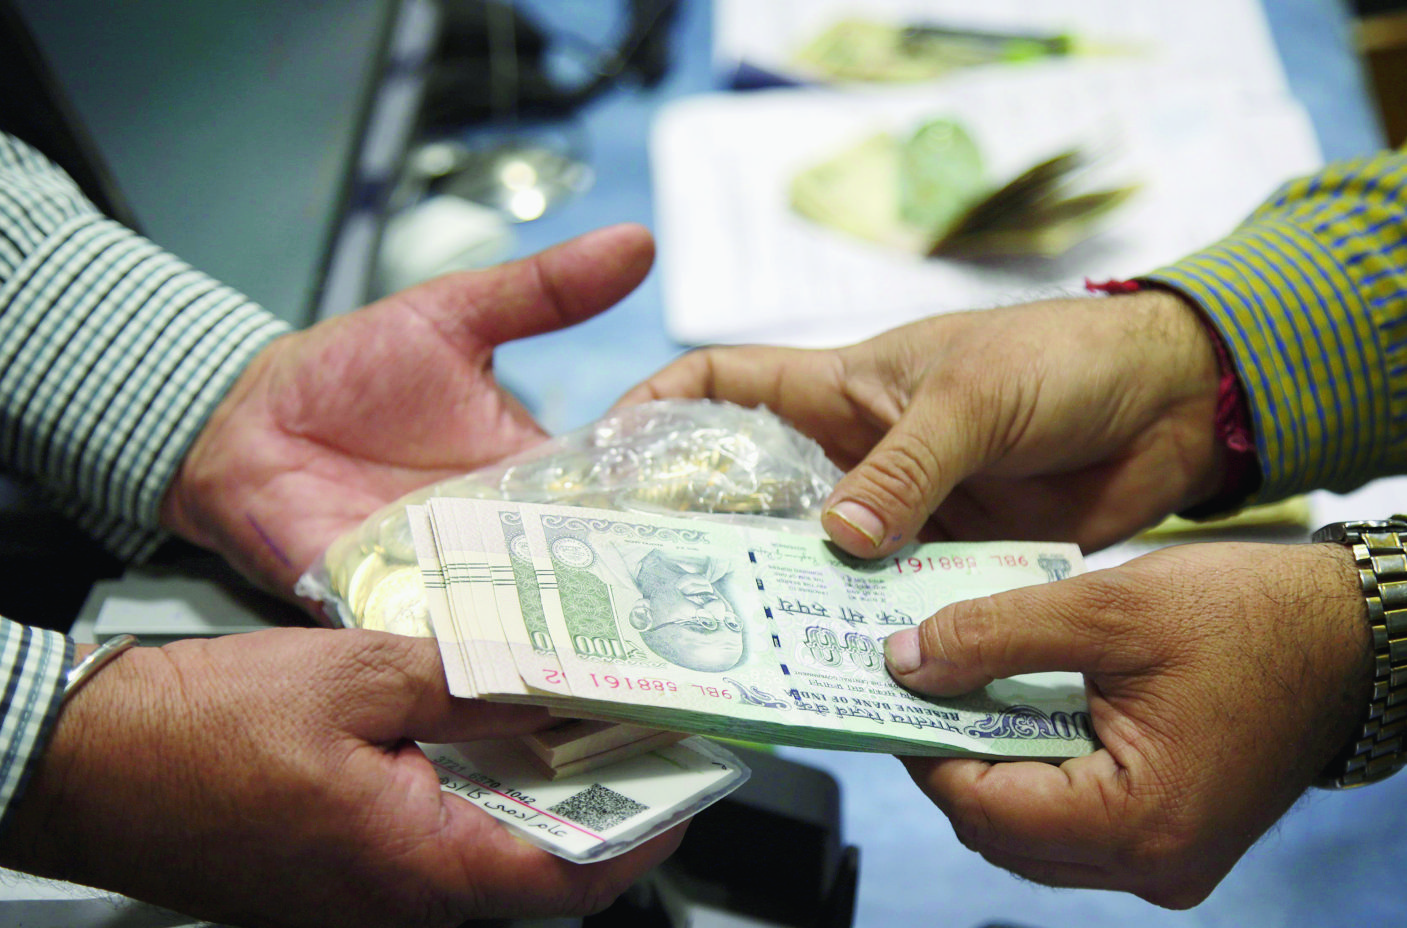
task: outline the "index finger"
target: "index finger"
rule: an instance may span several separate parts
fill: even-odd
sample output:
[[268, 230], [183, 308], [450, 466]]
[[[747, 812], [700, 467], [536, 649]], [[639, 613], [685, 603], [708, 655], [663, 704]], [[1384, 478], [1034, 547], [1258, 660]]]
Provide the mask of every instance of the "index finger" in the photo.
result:
[[788, 373], [815, 353], [803, 350], [761, 346], [699, 348], [681, 357], [625, 393], [614, 406], [618, 407], [667, 398], [724, 400], [748, 407], [766, 405], [776, 410], [784, 403]]
[[508, 737], [535, 731], [559, 722], [546, 709], [525, 705], [498, 704], [452, 696], [447, 685], [438, 642], [432, 639], [405, 637], [383, 632], [347, 629], [330, 631], [346, 649], [339, 656], [347, 670], [341, 674], [340, 701], [348, 715], [349, 731], [375, 743], [394, 743], [406, 738], [419, 742], [444, 743]]

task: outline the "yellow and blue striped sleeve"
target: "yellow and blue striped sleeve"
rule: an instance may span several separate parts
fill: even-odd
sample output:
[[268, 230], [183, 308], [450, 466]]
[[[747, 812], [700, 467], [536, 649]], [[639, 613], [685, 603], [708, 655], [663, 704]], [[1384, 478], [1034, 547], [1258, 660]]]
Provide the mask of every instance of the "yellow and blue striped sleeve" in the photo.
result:
[[1225, 341], [1247, 395], [1263, 480], [1254, 501], [1269, 501], [1318, 487], [1345, 492], [1375, 477], [1407, 472], [1407, 268], [1407, 154], [1384, 153], [1377, 156], [1333, 164], [1317, 174], [1288, 183], [1224, 241], [1143, 278], [1176, 289], [1198, 304]]
[[40, 484], [83, 527], [121, 557], [140, 558], [163, 538], [157, 524], [160, 502], [189, 445], [235, 378], [262, 347], [287, 329], [281, 322], [240, 294], [193, 269], [135, 233], [104, 217], [61, 170], [19, 140], [0, 134], [0, 468]]

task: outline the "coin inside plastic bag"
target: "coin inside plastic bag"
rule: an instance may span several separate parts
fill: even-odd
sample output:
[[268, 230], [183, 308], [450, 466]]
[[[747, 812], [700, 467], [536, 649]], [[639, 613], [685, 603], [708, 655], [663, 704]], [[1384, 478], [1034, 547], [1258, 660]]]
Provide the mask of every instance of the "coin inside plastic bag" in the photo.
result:
[[361, 614], [363, 627], [413, 637], [433, 637], [433, 630], [417, 566], [403, 566], [391, 569], [381, 578], [372, 591]]
[[361, 526], [336, 540], [298, 584], [299, 594], [322, 601], [336, 624], [433, 638], [405, 507], [436, 497], [495, 498], [623, 510], [818, 519], [822, 504], [841, 474], [817, 445], [769, 411], [707, 401], [664, 400], [616, 411], [594, 423], [546, 442], [522, 456], [416, 490], [369, 516]]

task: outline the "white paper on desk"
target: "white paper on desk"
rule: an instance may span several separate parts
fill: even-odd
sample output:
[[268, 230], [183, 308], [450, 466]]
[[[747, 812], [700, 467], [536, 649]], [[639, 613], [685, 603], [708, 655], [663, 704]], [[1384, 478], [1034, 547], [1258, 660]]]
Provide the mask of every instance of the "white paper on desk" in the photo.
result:
[[1126, 50], [1122, 55], [1104, 57], [1111, 65], [1155, 72], [1166, 78], [1194, 75], [1222, 86], [1257, 92], [1282, 93], [1289, 89], [1260, 0], [985, 0], [979, 4], [964, 0], [714, 0], [714, 59], [721, 73], [730, 73], [742, 62], [784, 77], [804, 78], [790, 63], [797, 50], [841, 18], [858, 17], [899, 24], [925, 23], [962, 28], [1030, 34], [1068, 34], [1091, 46]]
[[[1224, 236], [1285, 179], [1314, 170], [1322, 159], [1304, 110], [1288, 97], [1212, 92], [1204, 85], [1169, 86], [1153, 75], [1114, 81], [1101, 69], [1034, 65], [1009, 74], [962, 78], [925, 89], [853, 94], [806, 89], [688, 97], [665, 108], [655, 124], [651, 148], [667, 329], [675, 339], [690, 344], [755, 341], [808, 346], [839, 345], [936, 312], [1000, 305], [1079, 289], [1084, 278], [1133, 277], [1179, 258]], [[953, 116], [967, 125], [985, 154], [992, 179], [1008, 177], [1076, 143], [1111, 155], [1102, 170], [1111, 181], [1137, 180], [1142, 190], [1106, 222], [1103, 232], [1057, 259], [982, 265], [910, 255], [815, 225], [790, 211], [788, 187], [794, 174], [879, 131], [908, 132], [926, 119]]]

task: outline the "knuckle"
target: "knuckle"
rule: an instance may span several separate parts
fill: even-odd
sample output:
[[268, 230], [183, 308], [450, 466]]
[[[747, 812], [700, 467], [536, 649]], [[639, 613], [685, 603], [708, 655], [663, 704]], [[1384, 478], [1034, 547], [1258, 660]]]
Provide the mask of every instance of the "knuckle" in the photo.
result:
[[683, 384], [693, 388], [701, 395], [707, 397], [713, 397], [721, 379], [719, 368], [721, 363], [720, 350], [715, 348], [697, 348], [680, 357], [676, 362], [652, 379], [651, 383], [668, 383], [671, 388]]
[[1147, 586], [1134, 582], [1122, 572], [1117, 570], [1108, 570], [1089, 573], [1080, 578], [1079, 590], [1075, 605], [1082, 613], [1095, 618], [1105, 617], [1124, 613], [1147, 599]]
[[564, 327], [572, 322], [579, 314], [580, 301], [572, 288], [563, 288], [557, 274], [558, 266], [549, 263], [544, 253], [540, 252], [523, 259], [530, 283], [545, 300], [555, 316], [556, 328]]
[[1127, 888], [1146, 900], [1164, 908], [1177, 909], [1191, 908], [1205, 899], [1219, 882], [1222, 873], [1217, 871], [1219, 856], [1207, 853], [1204, 837], [1195, 827], [1168, 821], [1160, 816], [1137, 826], [1137, 833], [1125, 841], [1125, 851], [1120, 856]]
[[629, 884], [617, 876], [604, 879], [599, 878], [578, 880], [565, 894], [553, 914], [577, 917], [595, 915], [608, 907], [628, 888]]
[[1146, 649], [1150, 638], [1160, 635], [1160, 623], [1143, 621], [1156, 607], [1149, 599], [1149, 586], [1118, 570], [1096, 571], [1073, 579], [1065, 589], [1069, 594], [1054, 604], [1056, 611], [1051, 617], [1065, 629], [1070, 648], [1087, 652], [1092, 648], [1097, 649], [1103, 664], [1124, 663]]
[[415, 640], [383, 633], [347, 629], [331, 632], [338, 637], [340, 646], [333, 655], [322, 661], [319, 670], [328, 682], [327, 689], [355, 689], [362, 693], [399, 693], [417, 683], [413, 650], [407, 646]]
[[1172, 885], [1156, 887], [1152, 889], [1138, 892], [1137, 895], [1151, 903], [1167, 909], [1180, 910], [1190, 909], [1200, 904], [1209, 896], [1216, 883], [1207, 886], [1197, 882], [1176, 882]]
[[1009, 638], [995, 620], [995, 613], [990, 607], [990, 597], [955, 602], [937, 613], [933, 621], [924, 623], [931, 655], [951, 663], [976, 666], [985, 669], [1007, 654], [1009, 647]]
[[[931, 389], [944, 398], [944, 403], [956, 423], [982, 423], [981, 435], [971, 436], [987, 455], [993, 455], [1001, 448], [1012, 446], [1019, 438], [1022, 425], [1027, 422], [1034, 409], [1034, 395], [1037, 391], [1032, 382], [1039, 383], [1039, 377], [1033, 377], [1030, 364], [1007, 357], [1013, 346], [1006, 344], [989, 344], [984, 342], [968, 346], [968, 350], [955, 354], [943, 368], [934, 370], [930, 381]], [[939, 423], [951, 427], [953, 423]]]
[[1155, 870], [1163, 870], [1180, 867], [1184, 862], [1197, 859], [1200, 849], [1194, 835], [1189, 830], [1161, 824], [1156, 824], [1148, 827], [1136, 842], [1130, 856], [1140, 859]]
[[891, 433], [891, 439], [869, 462], [869, 481], [874, 491], [886, 502], [907, 509], [912, 509], [929, 504], [935, 487], [941, 483], [944, 468], [934, 452], [919, 437], [904, 433]]
[[621, 885], [618, 879], [607, 885], [592, 884], [582, 891], [578, 903], [574, 908], [574, 912], [583, 916], [595, 915], [607, 908], [627, 889], [628, 885]]

